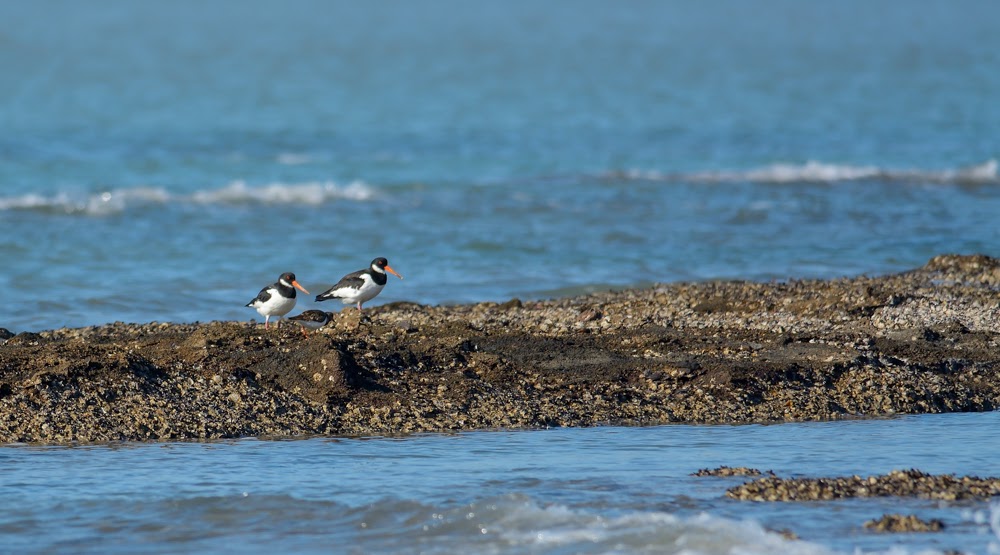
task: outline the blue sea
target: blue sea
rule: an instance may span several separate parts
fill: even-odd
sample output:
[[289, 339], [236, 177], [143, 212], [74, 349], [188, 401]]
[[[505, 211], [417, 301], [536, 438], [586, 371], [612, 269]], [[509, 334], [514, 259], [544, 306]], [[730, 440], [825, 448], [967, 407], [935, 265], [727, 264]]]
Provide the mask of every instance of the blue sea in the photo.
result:
[[[355, 2], [331, 0], [164, 2], [34, 0], [0, 3], [0, 286], [4, 294], [0, 326], [18, 332], [110, 322], [261, 320], [245, 303], [287, 270], [314, 294], [382, 255], [403, 275], [366, 307], [399, 300], [430, 304], [537, 299], [668, 282], [720, 279], [775, 280], [885, 274], [915, 268], [941, 252], [1000, 255], [1000, 3], [993, 1], [634, 0]], [[958, 548], [997, 554], [997, 510], [987, 505], [961, 508], [955, 535], [878, 539], [850, 527], [899, 501], [768, 506], [724, 502], [719, 482], [685, 477], [700, 466], [752, 463], [789, 473], [860, 473], [912, 466], [943, 472], [999, 473], [992, 435], [967, 446], [960, 437], [997, 425], [991, 414], [813, 425], [572, 430], [404, 438], [4, 449], [0, 543], [15, 552], [262, 552], [811, 553]], [[926, 430], [928, 448], [910, 457], [903, 448], [871, 461], [876, 436], [916, 450], [905, 439]], [[815, 543], [800, 548], [765, 530], [801, 518]], [[337, 308], [303, 297], [297, 308]], [[935, 503], [904, 502], [933, 514]]]
[[[5, 308], [0, 325], [17, 332], [114, 322], [245, 320], [261, 317], [243, 305], [286, 270], [316, 293], [382, 255], [401, 273], [371, 305], [400, 300], [431, 304], [546, 298], [661, 282], [718, 279], [761, 280], [879, 274], [911, 269], [942, 253], [1000, 254], [1000, 39], [997, 2], [726, 0], [706, 4], [675, 1], [342, 2], [338, 1], [94, 2], [0, 2], [0, 254]], [[306, 297], [299, 308], [325, 308]]]
[[[746, 465], [785, 477], [871, 475], [915, 467], [933, 474], [996, 475], [1000, 444], [994, 440], [1000, 413], [913, 416], [881, 420], [734, 426], [608, 427], [527, 431], [497, 431], [387, 438], [320, 438], [282, 441], [247, 439], [222, 442], [118, 444], [70, 447], [0, 446], [0, 550], [6, 553], [129, 554], [133, 553], [570, 554], [731, 555], [939, 554], [947, 550], [986, 555], [1000, 553], [1000, 501], [947, 502], [910, 498], [882, 498], [790, 503], [759, 503], [727, 499], [725, 490], [753, 478], [691, 477], [698, 469]], [[887, 513], [917, 514], [923, 520], [940, 519], [946, 528], [940, 533], [875, 534], [862, 525]], [[800, 538], [792, 542], [779, 533], [789, 529]]]

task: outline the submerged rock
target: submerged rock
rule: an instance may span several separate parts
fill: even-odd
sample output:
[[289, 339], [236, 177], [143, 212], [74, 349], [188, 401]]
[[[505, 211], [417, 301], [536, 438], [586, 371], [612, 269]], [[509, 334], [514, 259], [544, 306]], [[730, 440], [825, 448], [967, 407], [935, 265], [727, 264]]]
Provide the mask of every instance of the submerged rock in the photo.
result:
[[973, 499], [986, 499], [1000, 494], [1000, 478], [981, 478], [973, 476], [931, 475], [912, 469], [893, 471], [886, 475], [864, 477], [856, 476], [829, 478], [800, 478], [788, 479], [776, 477], [761, 478], [729, 489], [725, 494], [730, 498], [753, 501], [806, 501], [866, 497], [885, 497], [896, 496], [948, 500]]
[[938, 519], [922, 520], [915, 515], [886, 514], [876, 520], [869, 520], [864, 523], [865, 528], [876, 532], [889, 533], [914, 532], [937, 532], [942, 531], [945, 527], [944, 522]]
[[[691, 475], [701, 477], [722, 477], [745, 476], [759, 476], [763, 473], [757, 469], [746, 467], [735, 467], [721, 466], [714, 469], [700, 469]], [[769, 475], [773, 476], [774, 472], [766, 471]]]

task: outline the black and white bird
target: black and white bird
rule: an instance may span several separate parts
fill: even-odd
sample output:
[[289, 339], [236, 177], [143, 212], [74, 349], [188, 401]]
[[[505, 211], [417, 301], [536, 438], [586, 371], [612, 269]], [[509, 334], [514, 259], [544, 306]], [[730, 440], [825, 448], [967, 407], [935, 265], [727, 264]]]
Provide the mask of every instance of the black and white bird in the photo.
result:
[[304, 335], [308, 338], [308, 332], [305, 330], [317, 330], [330, 322], [331, 318], [330, 314], [324, 311], [318, 310], [308, 310], [297, 315], [288, 317], [288, 320], [301, 326]]
[[270, 316], [277, 316], [277, 324], [280, 328], [280, 321], [283, 316], [292, 310], [296, 302], [296, 288], [307, 294], [307, 290], [297, 283], [294, 273], [286, 272], [279, 277], [278, 281], [260, 290], [256, 298], [244, 306], [255, 308], [265, 319], [265, 329], [267, 329]]
[[386, 272], [391, 273], [401, 279], [404, 278], [390, 267], [386, 258], [380, 257], [373, 260], [368, 268], [347, 274], [336, 284], [316, 297], [317, 302], [332, 299], [339, 299], [345, 304], [356, 304], [358, 310], [362, 311], [362, 304], [370, 300], [379, 294], [387, 282]]

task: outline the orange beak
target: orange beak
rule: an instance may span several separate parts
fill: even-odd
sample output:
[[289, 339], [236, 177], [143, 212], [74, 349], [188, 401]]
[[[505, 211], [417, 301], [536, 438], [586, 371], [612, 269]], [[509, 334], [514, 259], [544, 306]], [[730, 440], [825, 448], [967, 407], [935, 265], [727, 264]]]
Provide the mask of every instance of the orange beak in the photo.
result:
[[389, 266], [387, 264], [384, 269], [389, 272], [401, 279], [403, 279], [404, 278]]
[[309, 292], [305, 289], [296, 281], [292, 281], [292, 285], [300, 290], [304, 293], [309, 294]]

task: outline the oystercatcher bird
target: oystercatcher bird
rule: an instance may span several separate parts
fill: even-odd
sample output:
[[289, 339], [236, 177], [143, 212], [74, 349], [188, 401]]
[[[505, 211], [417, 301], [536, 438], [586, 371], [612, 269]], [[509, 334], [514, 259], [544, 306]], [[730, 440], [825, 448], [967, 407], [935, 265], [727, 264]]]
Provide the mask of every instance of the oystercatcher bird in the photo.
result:
[[390, 267], [386, 258], [380, 257], [373, 260], [368, 268], [347, 274], [336, 284], [315, 298], [317, 302], [333, 299], [339, 299], [345, 304], [356, 304], [358, 310], [362, 311], [362, 304], [370, 300], [379, 294], [387, 282], [386, 272], [391, 273], [401, 279], [404, 278]]
[[307, 294], [309, 293], [297, 282], [294, 273], [286, 272], [279, 277], [278, 281], [260, 290], [256, 298], [244, 306], [255, 308], [265, 319], [265, 329], [267, 329], [270, 316], [277, 316], [276, 326], [280, 326], [280, 321], [283, 316], [292, 310], [296, 302], [296, 288]]
[[288, 320], [301, 326], [302, 331], [305, 337], [308, 337], [307, 329], [312, 330], [317, 330], [328, 323], [331, 319], [330, 314], [324, 311], [318, 310], [308, 310], [297, 315], [289, 317]]

